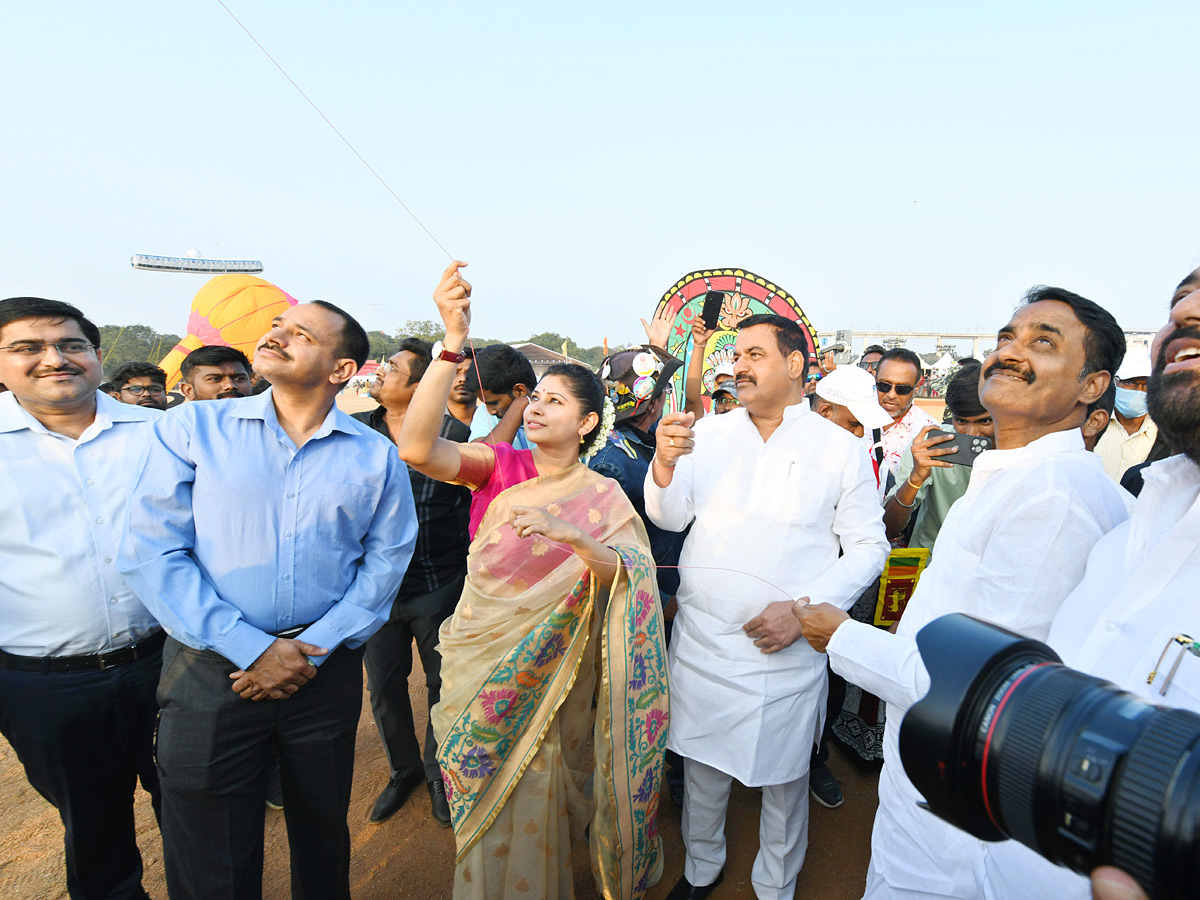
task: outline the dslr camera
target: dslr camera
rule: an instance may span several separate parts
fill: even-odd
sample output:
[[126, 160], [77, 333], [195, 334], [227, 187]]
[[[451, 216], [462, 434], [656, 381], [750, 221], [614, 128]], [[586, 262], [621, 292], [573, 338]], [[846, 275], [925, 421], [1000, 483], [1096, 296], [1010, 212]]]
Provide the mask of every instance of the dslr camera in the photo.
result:
[[1153, 900], [1180, 900], [1200, 896], [1200, 716], [1186, 710], [1155, 707], [1103, 680], [1066, 667], [1050, 647], [963, 614], [951, 614], [931, 622], [918, 633], [917, 644], [931, 680], [930, 691], [904, 716], [899, 737], [900, 756], [907, 774], [937, 816], [985, 841], [1015, 839], [1053, 862], [1084, 874], [1101, 865], [1114, 865], [1133, 876]]

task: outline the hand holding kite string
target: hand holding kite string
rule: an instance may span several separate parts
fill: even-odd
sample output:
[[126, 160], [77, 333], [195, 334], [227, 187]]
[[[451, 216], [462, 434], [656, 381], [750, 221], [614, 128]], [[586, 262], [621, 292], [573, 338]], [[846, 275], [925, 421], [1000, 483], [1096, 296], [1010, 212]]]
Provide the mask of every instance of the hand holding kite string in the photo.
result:
[[465, 262], [454, 260], [447, 266], [433, 294], [434, 300], [445, 326], [447, 344], [458, 343], [447, 348], [457, 352], [465, 341], [469, 331], [471, 285], [461, 276], [459, 269], [469, 265]]
[[760, 614], [744, 624], [743, 629], [764, 654], [775, 653], [793, 644], [801, 635], [800, 624], [792, 613], [792, 601], [785, 600], [769, 603]]
[[691, 336], [694, 347], [694, 351], [702, 355], [715, 330], [707, 328], [702, 318], [696, 317], [693, 321], [691, 327]]
[[662, 417], [656, 430], [656, 447], [653, 463], [655, 481], [661, 488], [670, 484], [673, 468], [681, 456], [691, 453], [694, 447], [694, 433], [691, 427], [695, 420], [694, 414], [690, 412], [666, 414]]
[[849, 614], [830, 603], [811, 604], [808, 597], [803, 597], [792, 603], [790, 611], [799, 624], [802, 635], [812, 648], [818, 652], [826, 652], [827, 645], [833, 634], [841, 624], [849, 619]]

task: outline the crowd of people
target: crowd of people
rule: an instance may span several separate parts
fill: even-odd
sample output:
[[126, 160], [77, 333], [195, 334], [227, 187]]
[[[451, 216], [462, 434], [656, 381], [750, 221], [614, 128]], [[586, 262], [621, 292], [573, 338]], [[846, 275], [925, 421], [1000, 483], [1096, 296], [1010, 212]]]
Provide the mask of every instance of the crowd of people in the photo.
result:
[[[1035, 287], [1022, 298], [986, 360], [963, 360], [946, 383], [944, 420], [914, 401], [927, 372], [911, 350], [870, 346], [854, 364], [810, 360], [806, 333], [787, 317], [749, 314], [738, 323], [734, 356], [703, 394], [702, 351], [711, 334], [697, 321], [682, 398], [672, 393], [683, 364], [665, 350], [666, 321], [646, 321], [647, 342], [609, 354], [596, 371], [568, 362], [540, 375], [515, 348], [470, 346], [471, 286], [455, 261], [433, 291], [444, 339], [405, 338], [369, 388], [377, 408], [348, 416], [335, 401], [369, 355], [366, 331], [338, 306], [318, 300], [282, 311], [249, 358], [229, 346], [200, 347], [183, 361], [175, 406], [161, 368], [129, 362], [103, 381], [99, 331], [79, 308], [29, 296], [0, 301], [0, 725], [34, 788], [59, 811], [65, 831], [67, 891], [72, 898], [145, 898], [132, 809], [137, 783], [149, 794], [162, 833], [167, 887], [172, 899], [261, 897], [266, 804], [284, 809], [294, 898], [348, 898], [351, 844], [347, 821], [364, 676], [390, 771], [369, 818], [387, 820], [424, 784], [434, 823], [454, 830], [456, 898], [573, 897], [572, 848], [586, 843], [598, 892], [609, 898], [640, 898], [663, 877], [665, 850], [656, 825], [662, 795], [680, 809], [684, 869], [668, 900], [704, 900], [726, 877], [725, 814], [733, 780], [761, 790], [759, 847], [748, 879], [759, 900], [792, 900], [807, 848], [809, 798], [833, 809], [845, 801], [827, 762], [831, 739], [883, 764], [863, 900], [1138, 897], [1139, 886], [1117, 869], [1076, 876], [1013, 842], [986, 845], [926, 811], [899, 758], [899, 722], [930, 685], [915, 634], [938, 616], [962, 612], [1051, 644], [1067, 663], [1150, 699], [1145, 677], [1164, 644], [1200, 628], [1189, 585], [1200, 568], [1200, 269], [1177, 286], [1150, 352], [1127, 354], [1124, 330], [1102, 306], [1061, 288]], [[1184, 659], [1158, 701], [1200, 712], [1200, 660]], [[415, 644], [428, 688], [429, 725], [418, 735], [408, 688]], [[900, 609], [887, 573], [917, 557]]]

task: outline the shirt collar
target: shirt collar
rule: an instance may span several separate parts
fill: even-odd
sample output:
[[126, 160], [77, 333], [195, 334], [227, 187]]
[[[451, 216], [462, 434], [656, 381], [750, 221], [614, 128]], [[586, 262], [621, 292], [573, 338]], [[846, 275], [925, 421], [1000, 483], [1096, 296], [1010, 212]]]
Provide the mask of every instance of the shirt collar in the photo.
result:
[[[287, 437], [278, 420], [272, 397], [273, 389], [269, 389], [260, 394], [238, 399], [229, 399], [215, 402], [228, 403], [234, 406], [231, 415], [236, 418], [261, 420], [279, 436]], [[309, 440], [316, 440], [325, 437], [335, 430], [351, 435], [358, 434], [350, 417], [338, 408], [335, 401], [320, 426]]]
[[976, 472], [1000, 469], [1028, 459], [1042, 458], [1066, 451], [1085, 450], [1082, 434], [1079, 428], [1073, 428], [1064, 431], [1052, 432], [1033, 441], [1023, 447], [1003, 450], [988, 450], [981, 454], [975, 462], [973, 467]]
[[1200, 481], [1200, 466], [1183, 453], [1155, 462], [1142, 471], [1144, 483], [1159, 482], [1163, 484]]
[[811, 410], [810, 404], [807, 398], [795, 404], [790, 405], [785, 408], [783, 415], [784, 420], [794, 419], [808, 414]]
[[[154, 413], [148, 411], [141, 407], [122, 403], [99, 391], [96, 394], [97, 409], [95, 418], [84, 433], [106, 429], [116, 422], [132, 422], [143, 421], [155, 417]], [[14, 394], [9, 391], [0, 395], [0, 433], [18, 431], [26, 429], [42, 433], [52, 434], [38, 420], [18, 403]]]

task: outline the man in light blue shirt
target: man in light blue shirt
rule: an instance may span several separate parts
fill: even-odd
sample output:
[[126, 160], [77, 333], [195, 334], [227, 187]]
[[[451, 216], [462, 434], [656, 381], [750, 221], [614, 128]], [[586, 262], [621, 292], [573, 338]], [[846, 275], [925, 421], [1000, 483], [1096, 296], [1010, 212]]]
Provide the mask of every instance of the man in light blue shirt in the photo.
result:
[[261, 889], [265, 772], [270, 745], [279, 751], [295, 896], [349, 897], [349, 834], [346, 822], [362, 688], [362, 645], [386, 620], [413, 550], [418, 528], [406, 469], [389, 441], [335, 408], [336, 394], [367, 358], [367, 338], [360, 325], [340, 309], [320, 301], [290, 308], [277, 317], [256, 351], [255, 369], [273, 384], [265, 394], [216, 404], [187, 404], [162, 418], [133, 492], [119, 562], [130, 583], [172, 636], [164, 650], [157, 752], [164, 799], [163, 829], [167, 884], [172, 897], [251, 896]]
[[0, 394], [0, 729], [19, 757], [31, 785], [58, 810], [65, 829], [66, 889], [73, 900], [145, 899], [133, 811], [135, 786], [139, 779], [159, 810], [158, 780], [153, 758], [153, 735], [158, 708], [155, 700], [164, 633], [116, 569], [121, 524], [139, 460], [152, 438], [159, 411], [121, 403], [96, 390], [102, 379], [99, 330], [75, 307], [58, 301], [25, 297], [0, 300], [0, 380], [11, 390]]
[[467, 372], [466, 388], [478, 391], [481, 401], [472, 420], [470, 438], [472, 442], [487, 439], [489, 443], [509, 442], [517, 449], [531, 449], [523, 425], [523, 412], [528, 403], [528, 396], [536, 386], [537, 380], [531, 364], [525, 356], [513, 347], [503, 344], [481, 347], [474, 355], [474, 362]]

